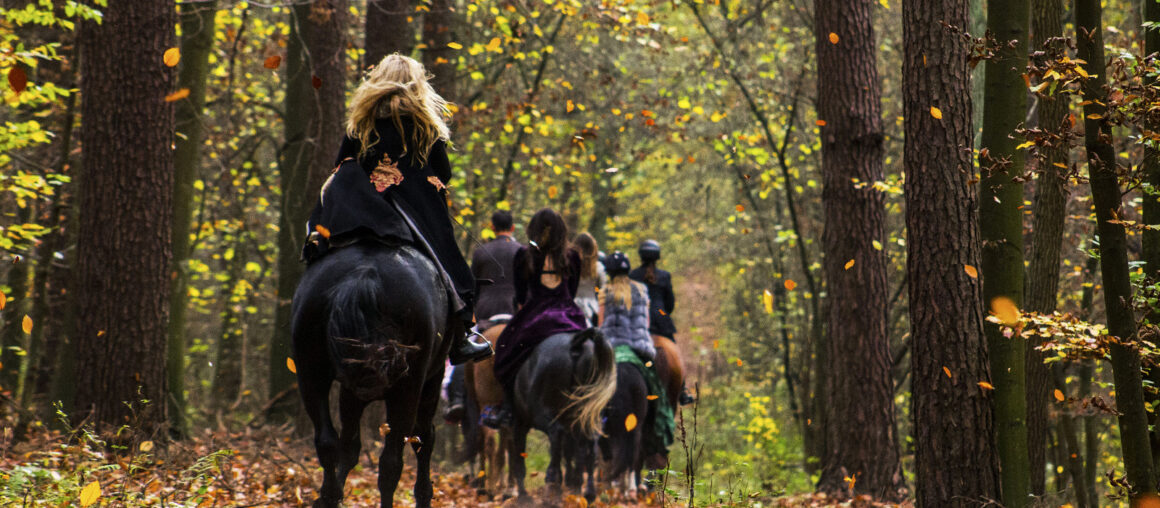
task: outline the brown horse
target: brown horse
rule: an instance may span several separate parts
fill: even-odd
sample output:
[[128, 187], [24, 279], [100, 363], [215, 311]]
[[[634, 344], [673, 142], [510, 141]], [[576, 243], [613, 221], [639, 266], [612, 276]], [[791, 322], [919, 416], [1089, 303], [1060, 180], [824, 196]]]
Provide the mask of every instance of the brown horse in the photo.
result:
[[[654, 359], [655, 369], [660, 380], [661, 385], [665, 387], [665, 395], [674, 413], [679, 410], [678, 400], [684, 385], [684, 367], [679, 350], [674, 341], [663, 336], [652, 335], [656, 351], [656, 355]], [[650, 469], [658, 469], [666, 466], [668, 460], [666, 451], [665, 455], [654, 454], [644, 457], [645, 465]]]
[[[496, 430], [472, 421], [472, 426], [479, 435], [479, 441], [482, 445], [479, 450], [480, 471], [485, 473], [484, 489], [490, 496], [497, 496], [508, 484], [504, 471], [507, 460], [507, 452], [511, 442], [511, 433], [509, 429]], [[476, 402], [481, 411], [486, 407], [498, 408], [503, 403], [504, 395], [503, 389], [494, 373], [494, 358], [488, 358], [469, 365], [465, 372], [468, 397]], [[506, 324], [496, 324], [481, 333], [490, 342], [494, 344], [502, 332], [506, 328]]]

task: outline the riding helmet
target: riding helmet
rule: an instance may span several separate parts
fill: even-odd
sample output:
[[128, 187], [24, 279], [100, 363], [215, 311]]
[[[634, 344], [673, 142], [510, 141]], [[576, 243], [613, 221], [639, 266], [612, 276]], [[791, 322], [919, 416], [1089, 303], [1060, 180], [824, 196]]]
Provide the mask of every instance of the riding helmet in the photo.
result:
[[651, 240], [646, 240], [639, 245], [638, 252], [642, 260], [643, 261], [651, 261], [660, 259], [661, 248], [659, 242], [649, 239]]
[[623, 252], [617, 251], [605, 257], [605, 269], [609, 276], [613, 276], [623, 274], [628, 274], [631, 270], [631, 264], [627, 256]]

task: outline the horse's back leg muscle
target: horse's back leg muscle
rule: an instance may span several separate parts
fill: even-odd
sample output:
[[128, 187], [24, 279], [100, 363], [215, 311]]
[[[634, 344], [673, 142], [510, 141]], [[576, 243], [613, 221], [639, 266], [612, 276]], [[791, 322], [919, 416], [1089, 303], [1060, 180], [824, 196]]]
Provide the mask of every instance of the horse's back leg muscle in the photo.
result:
[[442, 375], [430, 376], [424, 386], [421, 396], [415, 424], [415, 434], [420, 440], [412, 445], [417, 455], [417, 467], [414, 494], [417, 508], [423, 508], [430, 507], [433, 496], [433, 486], [431, 481], [430, 470], [431, 459], [435, 444], [436, 435], [432, 421], [438, 404]]
[[508, 455], [510, 463], [511, 475], [514, 481], [517, 495], [522, 498], [526, 496], [527, 492], [525, 488], [526, 466], [525, 460], [527, 435], [531, 428], [517, 423], [513, 431], [510, 450]]
[[338, 436], [329, 413], [329, 397], [330, 379], [320, 376], [311, 376], [309, 370], [299, 370], [298, 377], [300, 392], [304, 406], [314, 426], [314, 443], [320, 464], [323, 469], [323, 481], [315, 507], [337, 507], [343, 496], [343, 486], [337, 477], [337, 467], [341, 454]]
[[381, 496], [381, 506], [385, 508], [393, 506], [393, 496], [403, 469], [403, 452], [405, 440], [412, 435], [417, 417], [419, 402], [420, 387], [407, 381], [394, 386], [386, 398], [387, 421], [390, 431], [384, 438], [384, 445], [380, 456], [378, 484]]
[[350, 390], [344, 387], [341, 391], [339, 402], [339, 406], [341, 422], [340, 449], [340, 458], [337, 467], [337, 480], [343, 486], [350, 471], [358, 464], [361, 447], [361, 418], [367, 403], [361, 400]]

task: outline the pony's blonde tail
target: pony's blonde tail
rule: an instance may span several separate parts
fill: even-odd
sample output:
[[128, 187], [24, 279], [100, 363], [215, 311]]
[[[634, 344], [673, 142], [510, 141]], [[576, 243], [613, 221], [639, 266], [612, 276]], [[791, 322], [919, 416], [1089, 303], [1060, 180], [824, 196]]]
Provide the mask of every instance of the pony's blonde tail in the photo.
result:
[[601, 413], [614, 394], [616, 386], [616, 370], [615, 357], [612, 347], [595, 327], [577, 333], [572, 339], [571, 349], [574, 366], [584, 352], [584, 342], [591, 341], [593, 346], [592, 368], [586, 377], [585, 383], [577, 387], [569, 396], [571, 401], [563, 410], [569, 414], [570, 425], [573, 429], [591, 437], [603, 436]]

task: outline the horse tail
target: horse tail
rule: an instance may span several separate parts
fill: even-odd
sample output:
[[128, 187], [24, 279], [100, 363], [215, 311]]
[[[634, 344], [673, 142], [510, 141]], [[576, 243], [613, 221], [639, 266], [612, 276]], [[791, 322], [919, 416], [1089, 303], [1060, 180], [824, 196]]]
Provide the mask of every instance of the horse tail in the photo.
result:
[[406, 375], [408, 369], [406, 358], [408, 352], [418, 348], [402, 344], [388, 337], [389, 323], [384, 319], [387, 315], [386, 306], [388, 296], [379, 272], [372, 266], [364, 266], [351, 271], [342, 281], [332, 288], [330, 297], [331, 309], [327, 325], [328, 347], [338, 381], [365, 400], [377, 398], [396, 381]]
[[570, 402], [564, 409], [572, 412], [572, 427], [588, 436], [596, 436], [603, 435], [601, 413], [614, 394], [616, 387], [616, 368], [614, 350], [600, 331], [594, 328], [589, 328], [574, 335], [571, 341], [570, 350], [574, 370], [584, 353], [584, 343], [591, 340], [593, 357], [590, 370], [582, 384], [569, 394]]

